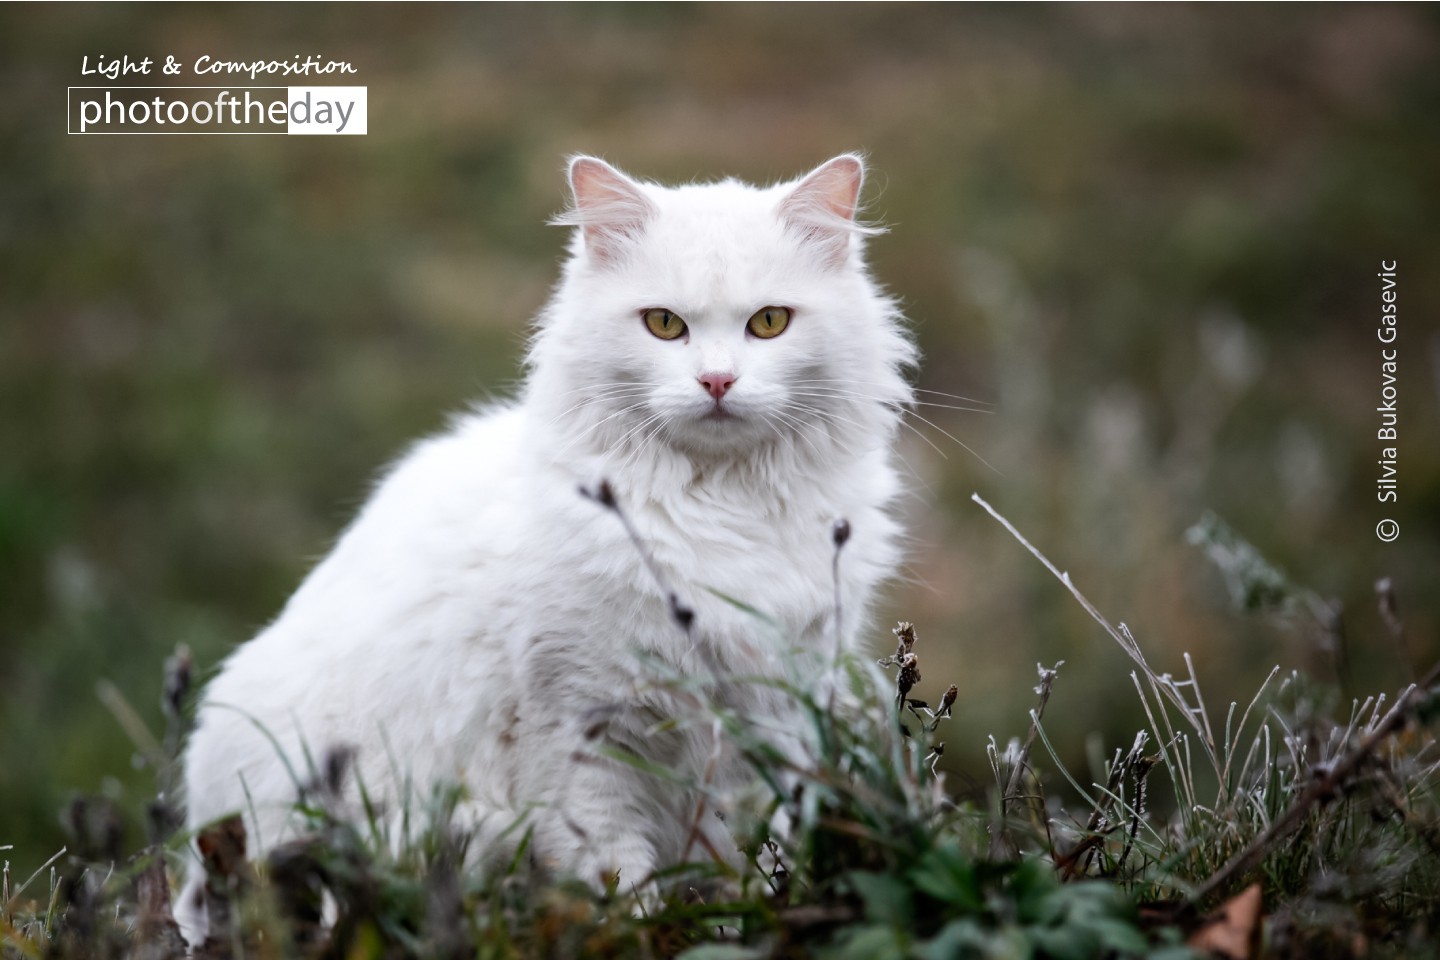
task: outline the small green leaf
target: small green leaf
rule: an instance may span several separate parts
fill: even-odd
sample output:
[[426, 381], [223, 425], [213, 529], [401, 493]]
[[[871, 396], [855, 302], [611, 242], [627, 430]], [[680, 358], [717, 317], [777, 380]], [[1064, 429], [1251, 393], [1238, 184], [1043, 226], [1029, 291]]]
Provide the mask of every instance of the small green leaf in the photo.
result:
[[1143, 954], [1148, 948], [1149, 944], [1144, 934], [1133, 925], [1117, 918], [1099, 918], [1092, 921], [1090, 925], [1099, 935], [1104, 945], [1108, 950], [1129, 953]]
[[928, 851], [910, 875], [915, 886], [925, 893], [949, 905], [968, 911], [978, 911], [983, 903], [978, 880], [972, 862], [966, 859], [955, 844], [948, 843]]
[[688, 949], [677, 956], [675, 960], [756, 960], [766, 954], [761, 948], [729, 943], [705, 943]]
[[864, 902], [867, 918], [875, 922], [887, 924], [893, 927], [908, 928], [912, 921], [913, 907], [910, 891], [905, 884], [895, 877], [875, 873], [853, 872], [848, 875], [849, 883]]
[[911, 955], [918, 960], [953, 960], [978, 953], [984, 956], [993, 956], [994, 952], [990, 947], [992, 938], [972, 919], [962, 919], [950, 922], [934, 937], [914, 948]]
[[1045, 960], [1089, 960], [1103, 955], [1101, 939], [1094, 931], [1077, 925], [1051, 927], [1034, 927], [1027, 931], [1028, 937]]
[[1050, 898], [1059, 888], [1059, 883], [1052, 868], [1036, 859], [1026, 859], [1015, 868], [1011, 876], [1011, 885], [1016, 902], [1018, 915], [1022, 923], [1053, 923], [1063, 911], [1063, 904], [1052, 903]]
[[1203, 960], [1206, 956], [1189, 947], [1181, 945], [1169, 945], [1151, 951], [1145, 955], [1148, 960]]
[[825, 952], [825, 956], [833, 960], [905, 960], [906, 950], [901, 934], [889, 926], [867, 925], [848, 929], [841, 934], [835, 949]]

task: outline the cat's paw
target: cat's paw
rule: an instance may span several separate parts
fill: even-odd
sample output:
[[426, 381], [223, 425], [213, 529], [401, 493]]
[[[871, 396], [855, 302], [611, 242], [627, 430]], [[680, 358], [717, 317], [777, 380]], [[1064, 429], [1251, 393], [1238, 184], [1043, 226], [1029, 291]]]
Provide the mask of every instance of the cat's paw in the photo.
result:
[[653, 849], [645, 842], [635, 841], [628, 843], [617, 843], [586, 852], [579, 860], [577, 872], [580, 877], [601, 892], [611, 892], [624, 896], [632, 895], [641, 897], [654, 888], [652, 876], [656, 868], [656, 860]]

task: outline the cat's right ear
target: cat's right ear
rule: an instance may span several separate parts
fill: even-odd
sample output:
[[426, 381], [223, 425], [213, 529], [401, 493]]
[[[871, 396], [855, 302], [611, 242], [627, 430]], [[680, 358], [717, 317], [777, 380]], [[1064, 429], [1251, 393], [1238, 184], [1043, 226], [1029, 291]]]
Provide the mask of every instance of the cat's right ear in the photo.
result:
[[578, 156], [571, 160], [568, 174], [572, 197], [571, 209], [555, 221], [560, 224], [577, 225], [582, 228], [585, 247], [589, 255], [599, 262], [613, 261], [623, 248], [641, 233], [647, 220], [655, 214], [655, 207], [638, 184], [616, 168], [596, 157]]

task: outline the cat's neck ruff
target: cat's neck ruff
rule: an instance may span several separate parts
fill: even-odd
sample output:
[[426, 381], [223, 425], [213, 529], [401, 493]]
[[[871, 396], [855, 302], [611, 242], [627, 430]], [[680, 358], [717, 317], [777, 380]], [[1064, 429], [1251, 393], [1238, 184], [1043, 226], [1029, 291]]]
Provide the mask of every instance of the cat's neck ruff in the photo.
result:
[[[676, 497], [698, 498], [717, 503], [732, 503], [758, 514], [780, 510], [793, 500], [824, 501], [832, 489], [839, 492], [853, 486], [852, 473], [871, 470], [888, 459], [888, 444], [898, 426], [898, 414], [871, 410], [865, 433], [838, 437], [816, 429], [801, 435], [782, 431], [743, 449], [711, 452], [689, 449], [655, 437], [644, 441], [626, 437], [623, 429], [606, 430], [584, 422], [553, 426], [538, 437], [537, 452], [544, 466], [570, 474], [577, 484], [588, 485], [605, 479], [628, 501], [635, 503], [664, 503]], [[863, 416], [859, 410], [847, 414], [853, 421]]]

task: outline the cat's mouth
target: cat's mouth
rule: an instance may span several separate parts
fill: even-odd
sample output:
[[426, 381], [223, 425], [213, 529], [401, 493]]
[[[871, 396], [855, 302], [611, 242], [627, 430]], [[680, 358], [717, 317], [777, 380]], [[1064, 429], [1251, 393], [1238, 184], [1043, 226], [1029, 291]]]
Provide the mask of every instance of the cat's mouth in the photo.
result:
[[728, 409], [717, 402], [715, 406], [702, 416], [702, 420], [716, 422], [737, 419], [737, 416]]

